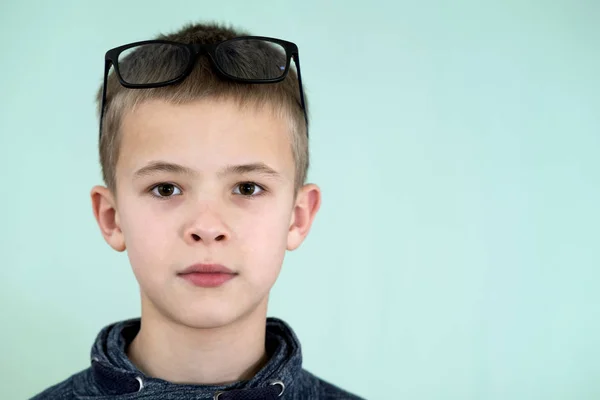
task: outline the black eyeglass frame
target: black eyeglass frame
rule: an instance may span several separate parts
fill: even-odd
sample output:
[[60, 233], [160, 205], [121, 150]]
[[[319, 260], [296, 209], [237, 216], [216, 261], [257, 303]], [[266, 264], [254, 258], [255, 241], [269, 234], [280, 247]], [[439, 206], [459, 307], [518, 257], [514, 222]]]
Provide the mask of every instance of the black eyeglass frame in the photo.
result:
[[[238, 82], [258, 84], [276, 83], [282, 81], [287, 77], [292, 58], [295, 64], [300, 94], [300, 104], [303, 110], [308, 133], [308, 118], [305, 105], [304, 93], [301, 76], [298, 48], [295, 43], [275, 38], [260, 36], [240, 36], [213, 44], [192, 44], [163, 40], [147, 40], [130, 43], [108, 50], [105, 55], [105, 64], [102, 95], [100, 117], [100, 126], [99, 139], [102, 134], [102, 125], [106, 101], [107, 83], [110, 66], [112, 65], [120, 84], [124, 87], [131, 89], [140, 89], [161, 87], [175, 84], [184, 80], [192, 71], [199, 55], [207, 54], [215, 70], [224, 78]], [[276, 78], [266, 79], [247, 79], [231, 75], [222, 70], [215, 59], [215, 51], [221, 44], [240, 40], [261, 40], [275, 43], [284, 48], [286, 55], [286, 65], [282, 75]], [[186, 49], [190, 55], [187, 67], [180, 76], [163, 82], [144, 84], [132, 84], [124, 80], [119, 70], [118, 61], [119, 55], [125, 50], [145, 44], [167, 44]]]

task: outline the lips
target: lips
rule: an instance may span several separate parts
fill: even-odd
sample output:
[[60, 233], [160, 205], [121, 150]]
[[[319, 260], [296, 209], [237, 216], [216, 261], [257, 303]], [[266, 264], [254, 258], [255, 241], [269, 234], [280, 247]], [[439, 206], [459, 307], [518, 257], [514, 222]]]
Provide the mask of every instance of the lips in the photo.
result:
[[178, 274], [181, 277], [193, 285], [208, 288], [213, 288], [218, 287], [237, 276], [237, 273], [220, 264], [196, 264], [187, 268]]

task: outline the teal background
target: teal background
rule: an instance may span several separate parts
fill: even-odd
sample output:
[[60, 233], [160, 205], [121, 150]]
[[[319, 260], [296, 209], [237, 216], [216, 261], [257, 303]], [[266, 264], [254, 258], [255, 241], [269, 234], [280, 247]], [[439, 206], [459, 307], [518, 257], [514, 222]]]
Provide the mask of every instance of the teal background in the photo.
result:
[[600, 1], [585, 1], [293, 1], [3, 1], [0, 6], [0, 152], [1, 190], [0, 399], [24, 399], [88, 366], [90, 346], [100, 328], [113, 321], [139, 315], [138, 288], [125, 255], [113, 251], [103, 241], [92, 214], [88, 191], [100, 181], [94, 96], [102, 77], [104, 52], [110, 48], [179, 28], [184, 22], [214, 20], [233, 24], [254, 34], [281, 37], [298, 43], [311, 113], [312, 168], [308, 177], [323, 188], [324, 203], [306, 243], [287, 257], [281, 277], [273, 290], [269, 314], [288, 320], [302, 341], [306, 368], [328, 380], [369, 399], [600, 399], [600, 247], [599, 243], [600, 115]]

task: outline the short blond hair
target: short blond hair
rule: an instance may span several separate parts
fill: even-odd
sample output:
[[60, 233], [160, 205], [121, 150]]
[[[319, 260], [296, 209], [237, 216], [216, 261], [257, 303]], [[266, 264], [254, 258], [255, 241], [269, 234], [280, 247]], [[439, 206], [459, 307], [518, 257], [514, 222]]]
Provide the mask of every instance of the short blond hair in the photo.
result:
[[[108, 78], [104, 114], [99, 149], [101, 167], [103, 180], [112, 193], [116, 195], [116, 167], [120, 152], [121, 133], [120, 129], [123, 117], [126, 113], [142, 102], [152, 99], [164, 100], [174, 104], [183, 104], [202, 99], [233, 100], [241, 107], [261, 107], [268, 106], [279, 117], [285, 118], [289, 122], [292, 154], [295, 162], [295, 193], [303, 186], [306, 180], [309, 162], [307, 127], [304, 112], [308, 115], [307, 100], [305, 95], [305, 112], [300, 105], [300, 96], [297, 75], [291, 68], [286, 78], [281, 82], [269, 84], [240, 83], [222, 78], [214, 69], [206, 55], [200, 55], [191, 73], [183, 81], [176, 84], [157, 88], [141, 89], [127, 89], [120, 84], [113, 69]], [[248, 34], [213, 23], [207, 24], [200, 23], [187, 25], [177, 32], [165, 35], [159, 35], [157, 39], [186, 43], [212, 44]], [[98, 115], [100, 113], [102, 86], [97, 93]], [[153, 71], [149, 67], [147, 71], [141, 70], [141, 74], [151, 75]]]

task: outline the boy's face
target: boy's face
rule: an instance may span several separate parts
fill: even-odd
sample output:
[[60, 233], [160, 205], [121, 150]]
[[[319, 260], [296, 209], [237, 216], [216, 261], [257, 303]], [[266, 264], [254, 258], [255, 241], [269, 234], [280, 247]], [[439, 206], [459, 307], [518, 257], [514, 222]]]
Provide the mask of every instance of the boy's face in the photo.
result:
[[[142, 103], [125, 115], [122, 124], [120, 157], [116, 167], [117, 199], [104, 187], [95, 187], [92, 192], [95, 213], [105, 238], [114, 249], [121, 251], [126, 249], [135, 275], [141, 288], [144, 313], [156, 313], [193, 327], [213, 327], [230, 323], [262, 307], [266, 312], [268, 294], [278, 275], [286, 249], [292, 250], [299, 246], [306, 235], [320, 204], [320, 193], [318, 187], [306, 184], [294, 199], [295, 164], [292, 154], [288, 122], [273, 115], [269, 109], [240, 109], [234, 102], [206, 100], [184, 105], [176, 105], [157, 100]], [[236, 273], [235, 277], [218, 287], [210, 288], [195, 286], [178, 274], [192, 264], [222, 264]], [[140, 173], [143, 168], [158, 162], [183, 166], [187, 172], [151, 169]]]

